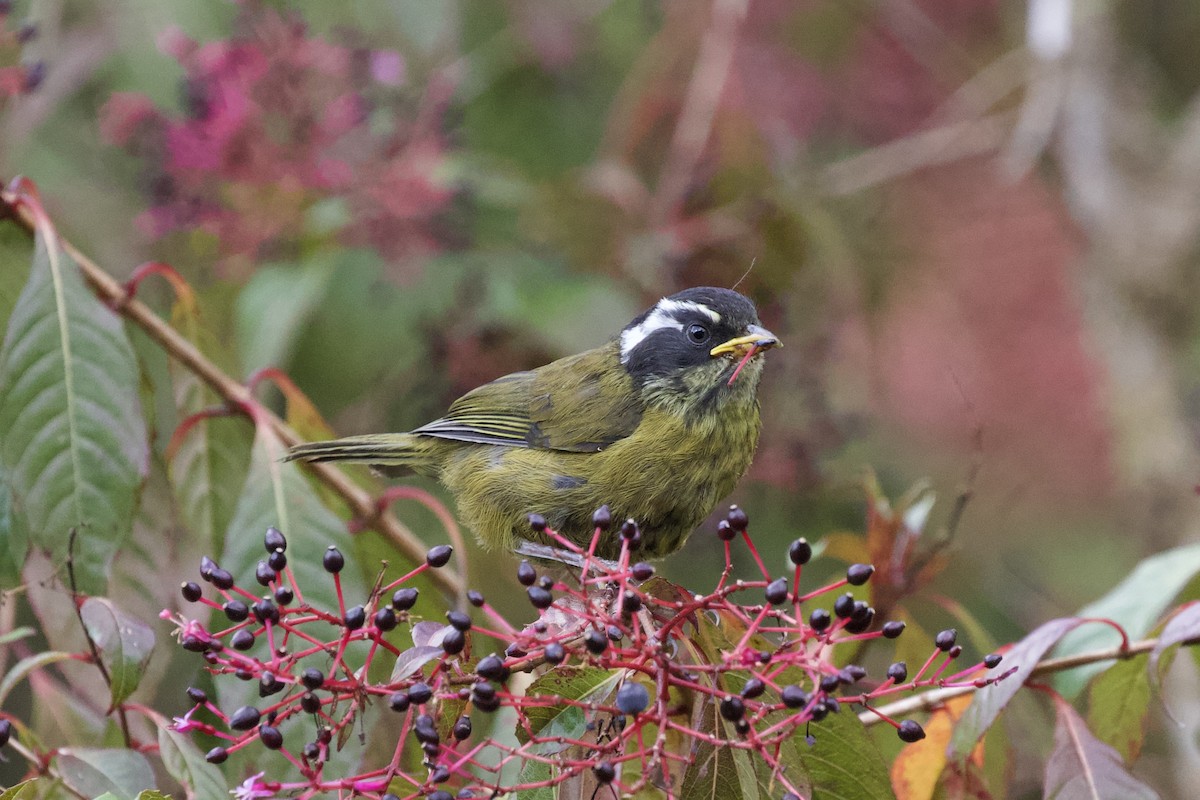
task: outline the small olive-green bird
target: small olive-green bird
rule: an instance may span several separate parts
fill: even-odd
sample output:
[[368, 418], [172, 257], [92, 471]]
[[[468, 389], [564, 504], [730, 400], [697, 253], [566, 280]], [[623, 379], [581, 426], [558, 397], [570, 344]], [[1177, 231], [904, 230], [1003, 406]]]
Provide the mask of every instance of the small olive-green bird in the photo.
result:
[[[585, 548], [594, 535], [593, 512], [607, 503], [615, 520], [634, 519], [642, 529], [642, 557], [659, 558], [680, 548], [689, 534], [733, 488], [750, 464], [759, 440], [760, 418], [757, 394], [762, 368], [761, 353], [779, 344], [777, 337], [761, 326], [754, 305], [738, 292], [720, 288], [692, 288], [663, 299], [635, 319], [606, 345], [532, 370], [510, 374], [471, 391], [452, 404], [446, 415], [408, 433], [367, 435], [295, 446], [287, 458], [309, 461], [354, 461], [371, 463], [389, 476], [413, 472], [437, 478], [455, 495], [461, 517], [487, 549], [515, 549], [522, 540], [538, 541], [527, 517], [538, 513], [560, 534]], [[621, 547], [616, 529], [604, 533], [595, 554], [615, 560]]]

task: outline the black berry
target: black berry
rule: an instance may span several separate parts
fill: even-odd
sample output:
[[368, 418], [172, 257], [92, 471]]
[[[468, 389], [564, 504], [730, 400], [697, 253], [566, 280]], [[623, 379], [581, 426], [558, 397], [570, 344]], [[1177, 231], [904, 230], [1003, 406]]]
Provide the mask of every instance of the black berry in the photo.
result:
[[899, 637], [906, 627], [906, 623], [898, 620], [894, 620], [885, 623], [882, 629], [882, 634], [884, 638], [893, 639]]
[[483, 678], [491, 680], [502, 681], [507, 677], [508, 671], [503, 662], [497, 655], [488, 655], [481, 659], [476, 666], [476, 674]]
[[269, 554], [278, 550], [286, 550], [287, 546], [287, 541], [283, 534], [275, 527], [268, 527], [264, 537], [264, 548]]
[[791, 684], [784, 687], [781, 691], [781, 700], [786, 707], [791, 708], [801, 708], [807, 705], [811, 699], [811, 696], [797, 685]]
[[804, 537], [793, 541], [788, 549], [788, 556], [792, 563], [798, 566], [806, 564], [811, 560], [813, 553], [812, 547]]
[[517, 578], [520, 583], [525, 586], [532, 586], [535, 582], [537, 578], [537, 573], [533, 566], [527, 561], [522, 561], [517, 568]]
[[553, 664], [560, 664], [565, 658], [565, 650], [561, 644], [556, 642], [551, 642], [546, 645], [544, 649], [544, 657], [547, 662]]
[[890, 665], [887, 670], [887, 676], [892, 679], [895, 684], [903, 683], [908, 677], [906, 662], [900, 662], [896, 662]]
[[765, 596], [767, 601], [773, 605], [777, 605], [786, 601], [788, 596], [788, 583], [787, 579], [781, 577], [769, 583], [765, 590]]
[[348, 630], [358, 630], [364, 626], [366, 619], [365, 610], [360, 604], [347, 610], [343, 620], [343, 623]]
[[607, 649], [609, 642], [608, 638], [603, 632], [593, 629], [586, 634], [584, 641], [586, 648], [592, 653], [596, 655], [602, 654]]
[[323, 556], [323, 566], [326, 571], [333, 574], [339, 573], [345, 567], [345, 559], [341, 552], [333, 545], [328, 547]]
[[899, 724], [897, 732], [900, 739], [907, 743], [911, 743], [919, 741], [925, 738], [925, 732], [920, 724], [912, 720], [905, 720]]
[[736, 532], [744, 532], [748, 527], [748, 517], [745, 511], [736, 505], [731, 505], [727, 517], [730, 527]]
[[545, 519], [541, 514], [532, 513], [527, 516], [529, 527], [536, 533], [541, 533], [545, 531], [547, 526], [547, 523]]
[[550, 592], [538, 586], [532, 586], [527, 589], [527, 594], [530, 602], [536, 609], [547, 609], [553, 602], [553, 597]]
[[935, 646], [941, 651], [946, 652], [955, 646], [957, 634], [956, 629], [951, 628], [940, 631], [935, 637]]
[[225, 762], [228, 757], [228, 751], [223, 747], [218, 746], [213, 748], [206, 753], [205, 759], [208, 763], [215, 764], [220, 764]]
[[280, 749], [283, 745], [283, 737], [278, 728], [268, 725], [263, 725], [259, 731], [259, 737], [266, 748], [274, 750]]
[[649, 694], [645, 687], [635, 682], [626, 682], [618, 691], [616, 697], [616, 707], [623, 713], [630, 716], [638, 714], [645, 710], [649, 703]]
[[1001, 662], [1003, 657], [998, 654], [990, 654], [984, 657], [983, 662], [985, 666], [990, 669], [995, 667]]
[[426, 556], [426, 560], [429, 565], [434, 568], [439, 568], [444, 566], [448, 563], [453, 552], [453, 548], [448, 545], [437, 545], [429, 550]]
[[875, 570], [873, 565], [861, 563], [854, 563], [847, 570], [846, 577], [848, 584], [857, 586], [865, 584], [870, 578]]
[[392, 599], [392, 607], [397, 611], [406, 611], [412, 609], [418, 598], [419, 590], [412, 588], [401, 588], [394, 593]]
[[745, 707], [742, 698], [735, 696], [728, 696], [722, 700], [719, 706], [719, 711], [724, 718], [730, 721], [736, 721], [742, 719], [745, 713]]
[[181, 594], [184, 599], [189, 602], [196, 602], [202, 597], [202, 589], [197, 583], [188, 581], [181, 584]]
[[607, 530], [612, 524], [612, 514], [609, 506], [606, 504], [600, 507], [594, 512], [592, 517], [593, 527], [603, 530]]
[[261, 714], [258, 709], [251, 706], [243, 706], [235, 711], [229, 719], [229, 725], [231, 729], [244, 731], [252, 729], [258, 724], [261, 718]]
[[378, 630], [385, 632], [393, 630], [397, 624], [397, 618], [394, 610], [389, 607], [385, 607], [378, 610], [373, 617], [373, 623]]
[[653, 566], [644, 562], [640, 562], [633, 565], [630, 570], [631, 575], [635, 580], [644, 581], [648, 579], [654, 575], [655, 571]]
[[815, 631], [819, 632], [828, 628], [832, 621], [831, 616], [827, 610], [820, 608], [812, 610], [809, 619], [809, 626]]

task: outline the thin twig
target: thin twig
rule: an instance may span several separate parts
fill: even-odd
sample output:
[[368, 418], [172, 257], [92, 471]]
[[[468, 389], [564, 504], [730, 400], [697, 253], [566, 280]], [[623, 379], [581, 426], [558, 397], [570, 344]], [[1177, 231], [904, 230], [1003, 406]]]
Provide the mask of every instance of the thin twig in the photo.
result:
[[[1026, 677], [1027, 680], [1041, 675], [1050, 674], [1103, 661], [1114, 660], [1125, 660], [1151, 651], [1160, 644], [1158, 638], [1132, 642], [1127, 646], [1117, 645], [1107, 649], [1049, 659], [1040, 662], [1032, 668]], [[940, 688], [914, 695], [860, 714], [859, 718], [867, 727], [885, 720], [884, 716], [893, 718], [936, 708], [950, 699], [978, 691], [980, 687], [969, 685]], [[1199, 641], [1189, 641], [1182, 644], [1191, 645]]]
[[[181, 365], [198, 377], [232, 407], [242, 408], [256, 403], [249, 388], [226, 374], [169, 324], [143, 303], [130, 295], [123, 285], [66, 240], [60, 238], [61, 248], [73, 258], [93, 291], [119, 313], [139, 327]], [[367, 526], [377, 531], [410, 560], [418, 564], [424, 560], [428, 547], [393, 515], [378, 508], [371, 494], [353, 482], [342, 470], [327, 463], [307, 464], [313, 475], [345, 501], [354, 514]], [[429, 578], [443, 591], [460, 602], [465, 602], [465, 586], [459, 574], [448, 567], [429, 571]], [[36, 227], [33, 212], [11, 192], [5, 191], [0, 196], [8, 216], [32, 234]], [[265, 407], [260, 417], [284, 444], [291, 446], [304, 442], [300, 436], [282, 419]]]
[[927, 168], [998, 151], [1008, 139], [1013, 125], [1011, 113], [998, 112], [982, 118], [949, 124], [929, 130], [921, 131], [829, 165], [822, 170], [820, 178], [826, 193], [833, 196], [845, 196]]
[[747, 11], [748, 0], [713, 0], [709, 25], [702, 39], [695, 67], [689, 83], [652, 204], [650, 215], [655, 224], [663, 224], [683, 197], [710, 136], [722, 93], [731, 71], [741, 26]]

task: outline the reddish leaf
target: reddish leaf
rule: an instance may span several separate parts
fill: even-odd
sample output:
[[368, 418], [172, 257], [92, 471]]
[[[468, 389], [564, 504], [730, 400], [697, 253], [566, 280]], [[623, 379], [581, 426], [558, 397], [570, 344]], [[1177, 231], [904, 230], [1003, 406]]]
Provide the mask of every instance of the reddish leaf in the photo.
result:
[[1157, 800], [1158, 794], [1127, 771], [1117, 751], [1095, 738], [1076, 711], [1061, 697], [1056, 696], [1057, 723], [1055, 733], [1055, 747], [1046, 764], [1044, 796], [1047, 800]]
[[1151, 653], [1148, 668], [1152, 674], [1157, 672], [1160, 658], [1166, 649], [1172, 646], [1200, 638], [1200, 602], [1193, 602], [1184, 606], [1164, 627], [1159, 637], [1158, 644]]
[[963, 760], [1027, 680], [1032, 669], [1038, 662], [1064, 635], [1088, 620], [1079, 618], [1060, 618], [1043, 624], [1018, 643], [1005, 655], [1004, 662], [1013, 673], [998, 683], [980, 690], [956, 727], [947, 756], [954, 761]]

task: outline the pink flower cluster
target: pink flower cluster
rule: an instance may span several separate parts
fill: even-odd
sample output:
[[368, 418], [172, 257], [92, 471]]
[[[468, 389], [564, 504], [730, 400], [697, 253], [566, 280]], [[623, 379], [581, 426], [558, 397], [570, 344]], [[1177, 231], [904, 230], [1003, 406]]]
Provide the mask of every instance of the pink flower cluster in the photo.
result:
[[[152, 240], [176, 231], [201, 231], [213, 236], [227, 265], [288, 253], [317, 236], [333, 234], [340, 244], [374, 247], [388, 258], [399, 259], [435, 250], [438, 242], [430, 226], [454, 194], [438, 175], [446, 150], [440, 126], [449, 88], [434, 81], [416, 101], [416, 115], [401, 110], [414, 103], [401, 53], [346, 46], [310, 34], [303, 22], [272, 9], [246, 4], [230, 39], [199, 44], [175, 29], [160, 36], [160, 50], [183, 66], [182, 115], [169, 114], [140, 94], [114, 93], [101, 112], [101, 133], [109, 141], [143, 158], [151, 206], [137, 222]], [[332, 230], [311, 230], [309, 210], [329, 199], [340, 203]]]

